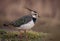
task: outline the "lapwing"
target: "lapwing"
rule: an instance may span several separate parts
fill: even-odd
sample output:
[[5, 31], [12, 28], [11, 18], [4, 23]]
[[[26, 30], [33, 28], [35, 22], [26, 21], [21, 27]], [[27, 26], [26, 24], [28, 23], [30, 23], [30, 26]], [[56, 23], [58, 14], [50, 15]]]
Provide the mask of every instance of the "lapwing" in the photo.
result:
[[38, 12], [35, 11], [28, 8], [25, 9], [27, 9], [31, 12], [27, 15], [23, 16], [20, 18], [16, 20], [11, 22], [12, 23], [6, 24], [3, 25], [6, 26], [11, 25], [18, 29], [20, 29], [25, 30], [26, 33], [26, 30], [31, 29], [35, 24], [37, 19], [39, 16]]

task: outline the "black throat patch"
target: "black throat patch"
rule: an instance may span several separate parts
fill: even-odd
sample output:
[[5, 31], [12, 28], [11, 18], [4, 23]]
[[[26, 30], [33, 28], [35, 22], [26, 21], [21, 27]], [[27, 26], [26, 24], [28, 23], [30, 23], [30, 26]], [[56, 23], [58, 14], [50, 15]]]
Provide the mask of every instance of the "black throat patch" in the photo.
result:
[[36, 18], [33, 18], [33, 22], [35, 23], [36, 22]]

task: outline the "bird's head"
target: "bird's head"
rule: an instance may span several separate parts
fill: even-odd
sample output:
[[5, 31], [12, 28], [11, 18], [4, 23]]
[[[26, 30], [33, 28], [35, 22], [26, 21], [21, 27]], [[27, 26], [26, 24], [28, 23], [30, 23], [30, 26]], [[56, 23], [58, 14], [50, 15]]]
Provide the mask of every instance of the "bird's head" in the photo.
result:
[[35, 11], [31, 11], [31, 14], [33, 18], [37, 18], [40, 17], [38, 13]]
[[38, 12], [35, 11], [28, 8], [25, 8], [29, 10], [31, 15], [32, 15], [33, 18], [37, 18], [40, 17]]

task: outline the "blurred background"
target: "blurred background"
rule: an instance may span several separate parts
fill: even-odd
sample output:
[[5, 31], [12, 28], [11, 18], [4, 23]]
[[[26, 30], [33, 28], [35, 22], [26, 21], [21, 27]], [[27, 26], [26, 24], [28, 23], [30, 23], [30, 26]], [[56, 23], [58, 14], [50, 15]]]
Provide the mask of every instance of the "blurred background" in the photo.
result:
[[60, 0], [0, 0], [0, 29], [9, 30], [14, 30], [9, 27], [3, 27], [3, 23], [8, 22], [14, 21], [15, 20], [21, 17], [22, 16], [27, 15], [25, 14], [29, 14], [29, 11], [23, 7], [27, 7], [38, 12], [40, 15], [41, 16], [37, 21], [36, 25], [35, 25], [33, 29], [32, 27], [32, 30], [40, 32], [49, 33], [53, 35], [49, 36], [48, 37], [46, 40], [47, 41], [60, 41]]

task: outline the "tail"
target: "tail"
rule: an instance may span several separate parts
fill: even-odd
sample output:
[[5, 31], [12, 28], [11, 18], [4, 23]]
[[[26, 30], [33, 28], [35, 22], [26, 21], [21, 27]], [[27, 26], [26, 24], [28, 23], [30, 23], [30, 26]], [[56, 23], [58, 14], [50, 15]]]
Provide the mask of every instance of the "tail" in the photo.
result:
[[4, 26], [9, 26], [10, 24], [11, 23], [7, 22], [2, 25]]
[[9, 26], [9, 24], [3, 24], [3, 26]]

